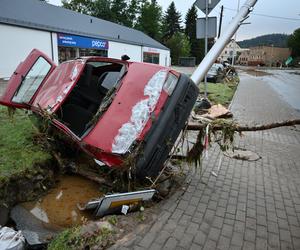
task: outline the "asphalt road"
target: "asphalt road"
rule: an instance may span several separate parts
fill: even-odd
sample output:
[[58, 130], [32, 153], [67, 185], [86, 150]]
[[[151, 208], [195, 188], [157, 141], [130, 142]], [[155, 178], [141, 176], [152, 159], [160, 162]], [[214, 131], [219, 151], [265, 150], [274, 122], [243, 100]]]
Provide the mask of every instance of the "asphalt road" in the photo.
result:
[[270, 70], [258, 70], [260, 71], [268, 73], [265, 75], [260, 75], [256, 76], [257, 80], [260, 80], [266, 83], [278, 94], [280, 98], [286, 102], [295, 109], [299, 111], [300, 111], [300, 70], [274, 70], [268, 69]]

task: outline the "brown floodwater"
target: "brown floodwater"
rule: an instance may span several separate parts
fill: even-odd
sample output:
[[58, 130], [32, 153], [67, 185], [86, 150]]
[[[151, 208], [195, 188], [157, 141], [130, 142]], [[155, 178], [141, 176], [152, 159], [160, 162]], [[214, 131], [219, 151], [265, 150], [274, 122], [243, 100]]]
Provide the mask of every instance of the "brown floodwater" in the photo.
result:
[[50, 190], [48, 194], [35, 202], [30, 202], [24, 203], [21, 205], [33, 214], [33, 215], [44, 223], [46, 227], [52, 227], [65, 228], [81, 224], [87, 220], [91, 220], [92, 216], [91, 212], [80, 211], [76, 204], [85, 203], [94, 198], [98, 198], [102, 196], [99, 185], [87, 179], [77, 176], [63, 176], [56, 187]]
[[253, 69], [246, 69], [243, 71], [247, 72], [247, 74], [254, 76], [259, 77], [271, 75], [273, 74], [264, 71]]

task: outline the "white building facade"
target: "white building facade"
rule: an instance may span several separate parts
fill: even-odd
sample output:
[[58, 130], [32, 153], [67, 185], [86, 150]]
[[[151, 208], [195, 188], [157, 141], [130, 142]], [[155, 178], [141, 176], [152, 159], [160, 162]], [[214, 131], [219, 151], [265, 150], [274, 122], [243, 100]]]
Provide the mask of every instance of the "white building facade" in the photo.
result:
[[218, 58], [218, 59], [220, 62], [231, 61], [233, 57], [237, 57], [237, 55], [241, 53], [241, 52], [245, 50], [243, 49], [238, 45], [236, 41], [232, 39], [227, 45]]
[[[25, 59], [32, 49], [36, 48], [49, 56], [56, 64], [83, 56], [101, 56], [120, 59], [125, 54], [129, 56], [131, 61], [154, 63], [163, 66], [170, 66], [170, 50], [158, 42], [141, 32], [136, 30], [132, 29], [100, 19], [84, 15], [36, 0], [1, 0], [0, 13], [0, 78], [9, 78], [17, 67], [19, 63]], [[55, 20], [56, 16], [62, 18]]]

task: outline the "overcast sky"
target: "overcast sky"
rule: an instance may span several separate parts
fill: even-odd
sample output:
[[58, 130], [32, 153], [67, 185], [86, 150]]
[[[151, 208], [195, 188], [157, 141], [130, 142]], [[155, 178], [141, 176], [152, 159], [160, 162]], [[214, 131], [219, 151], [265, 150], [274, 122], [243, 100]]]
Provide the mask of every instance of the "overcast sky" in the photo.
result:
[[[242, 40], [255, 37], [261, 35], [273, 33], [282, 33], [291, 34], [295, 29], [300, 28], [300, 0], [258, 0], [253, 13], [294, 19], [297, 20], [280, 19], [255, 15], [251, 15], [247, 22], [251, 22], [251, 24], [242, 26], [238, 31], [237, 40]], [[222, 27], [224, 31], [236, 12], [228, 9], [237, 9], [238, 4], [238, 0], [221, 0], [220, 2], [211, 13], [210, 16], [217, 16], [219, 17], [221, 5], [224, 5], [224, 21]], [[196, 0], [174, 0], [176, 7], [182, 14], [182, 19], [183, 21], [187, 11]], [[162, 5], [164, 12], [173, 0], [158, 0], [158, 4]], [[57, 5], [61, 5], [61, 0], [48, 0], [49, 3]], [[204, 16], [202, 12], [198, 11], [199, 18]], [[242, 5], [246, 0], [241, 0]]]

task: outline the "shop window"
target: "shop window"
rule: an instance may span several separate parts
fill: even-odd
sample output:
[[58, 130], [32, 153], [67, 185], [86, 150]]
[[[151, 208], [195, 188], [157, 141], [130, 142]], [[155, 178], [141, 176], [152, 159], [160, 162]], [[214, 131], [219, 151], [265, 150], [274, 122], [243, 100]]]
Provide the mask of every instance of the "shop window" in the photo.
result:
[[103, 50], [89, 49], [79, 49], [79, 55], [80, 57], [89, 56], [96, 56], [107, 57], [108, 55], [108, 54], [107, 50]]
[[61, 63], [62, 62], [75, 59], [76, 57], [76, 48], [66, 47], [58, 47], [59, 62]]
[[76, 59], [77, 57], [92, 56], [96, 56], [107, 57], [108, 53], [107, 50], [86, 49], [85, 49], [69, 47], [58, 47], [59, 58], [59, 62], [61, 63], [65, 61]]
[[143, 55], [143, 61], [148, 63], [159, 64], [159, 55], [158, 53], [154, 53], [144, 52]]

